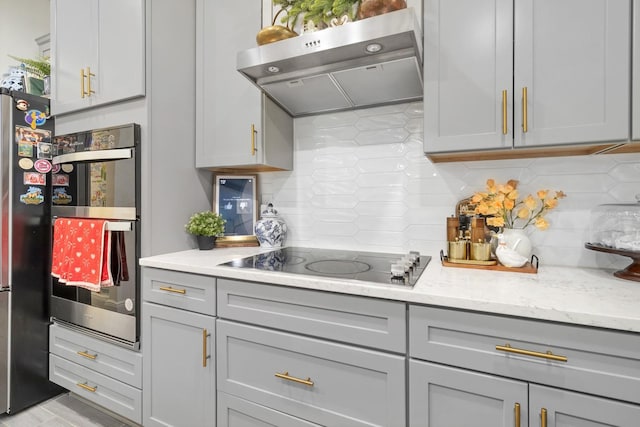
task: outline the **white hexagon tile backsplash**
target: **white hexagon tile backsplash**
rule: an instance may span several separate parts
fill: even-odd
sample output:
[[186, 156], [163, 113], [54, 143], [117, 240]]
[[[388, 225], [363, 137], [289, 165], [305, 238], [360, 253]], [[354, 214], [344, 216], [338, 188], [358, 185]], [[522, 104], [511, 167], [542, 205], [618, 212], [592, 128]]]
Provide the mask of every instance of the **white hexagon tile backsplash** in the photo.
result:
[[640, 154], [628, 154], [432, 164], [423, 154], [422, 102], [403, 104], [299, 118], [295, 119], [294, 171], [261, 173], [259, 183], [262, 203], [272, 202], [288, 226], [287, 245], [403, 253], [414, 249], [433, 256], [446, 246], [446, 217], [452, 214], [457, 202], [484, 188], [488, 177], [502, 183], [512, 178], [519, 180], [520, 193], [534, 193], [539, 189], [562, 190], [569, 196], [560, 201], [558, 208], [546, 215], [551, 224], [547, 231], [530, 230], [535, 252], [541, 263], [558, 265], [619, 268], [628, 264], [630, 259], [584, 250], [584, 243], [589, 240], [590, 210], [598, 204], [632, 202], [640, 191]]

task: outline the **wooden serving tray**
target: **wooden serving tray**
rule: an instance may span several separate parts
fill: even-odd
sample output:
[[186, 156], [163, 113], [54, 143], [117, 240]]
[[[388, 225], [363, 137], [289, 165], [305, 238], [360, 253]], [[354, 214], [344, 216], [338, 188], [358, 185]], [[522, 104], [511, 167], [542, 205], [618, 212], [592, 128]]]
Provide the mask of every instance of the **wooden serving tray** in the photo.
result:
[[[466, 268], [486, 270], [497, 271], [502, 271], [522, 273], [537, 274], [538, 264], [538, 256], [532, 255], [532, 260], [521, 267], [506, 267], [495, 260], [487, 261], [459, 260], [453, 260], [449, 261], [447, 255], [446, 257], [441, 249], [440, 255], [441, 261], [443, 266], [447, 267]], [[532, 264], [535, 260], [535, 266]]]

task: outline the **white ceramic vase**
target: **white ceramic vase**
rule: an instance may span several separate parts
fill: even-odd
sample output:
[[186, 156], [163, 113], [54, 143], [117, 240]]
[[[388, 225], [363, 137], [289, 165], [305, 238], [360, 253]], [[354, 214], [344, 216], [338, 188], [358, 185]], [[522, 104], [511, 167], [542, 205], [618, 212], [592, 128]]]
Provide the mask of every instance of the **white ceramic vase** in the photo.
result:
[[532, 243], [530, 239], [524, 229], [519, 229], [515, 228], [513, 229], [505, 228], [502, 232], [504, 241], [507, 247], [515, 251], [522, 256], [528, 259], [531, 257], [533, 249]]
[[286, 238], [287, 228], [286, 223], [278, 217], [277, 210], [274, 209], [272, 204], [270, 202], [267, 207], [261, 214], [261, 219], [256, 222], [254, 230], [258, 241], [261, 247], [276, 248], [281, 247]]

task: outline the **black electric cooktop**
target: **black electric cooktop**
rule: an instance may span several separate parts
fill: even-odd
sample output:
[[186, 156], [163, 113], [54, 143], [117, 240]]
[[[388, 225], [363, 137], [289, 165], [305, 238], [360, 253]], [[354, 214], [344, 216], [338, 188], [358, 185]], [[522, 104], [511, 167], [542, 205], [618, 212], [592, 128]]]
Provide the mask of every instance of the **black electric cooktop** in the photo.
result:
[[408, 272], [402, 275], [392, 275], [390, 267], [394, 264], [403, 264], [400, 260], [406, 255], [402, 254], [395, 254], [294, 247], [286, 247], [240, 259], [236, 259], [220, 265], [238, 268], [248, 268], [267, 271], [274, 271], [312, 276], [357, 280], [385, 284], [392, 284], [408, 286], [414, 286], [432, 257], [413, 253], [411, 267]]

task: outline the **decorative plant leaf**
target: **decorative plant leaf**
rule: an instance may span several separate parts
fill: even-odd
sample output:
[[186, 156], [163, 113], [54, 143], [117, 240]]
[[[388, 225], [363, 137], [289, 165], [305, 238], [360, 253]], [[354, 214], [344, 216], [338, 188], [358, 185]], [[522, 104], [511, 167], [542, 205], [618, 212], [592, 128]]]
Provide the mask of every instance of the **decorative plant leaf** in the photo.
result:
[[8, 56], [24, 65], [27, 72], [39, 78], [50, 75], [50, 67], [49, 58], [43, 58], [37, 59], [25, 58], [9, 55]]

